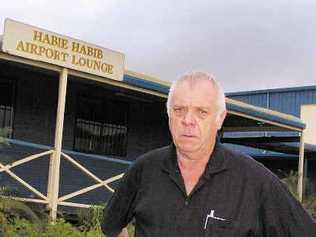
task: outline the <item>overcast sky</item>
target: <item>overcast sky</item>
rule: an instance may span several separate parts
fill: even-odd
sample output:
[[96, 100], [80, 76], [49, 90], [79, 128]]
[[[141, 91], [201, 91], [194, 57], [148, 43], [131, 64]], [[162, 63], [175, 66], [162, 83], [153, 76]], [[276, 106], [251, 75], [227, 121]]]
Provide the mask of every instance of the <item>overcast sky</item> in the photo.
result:
[[215, 75], [227, 92], [298, 86], [316, 85], [316, 0], [224, 0], [161, 0], [157, 1], [133, 0], [79, 0], [73, 1], [51, 0], [6, 0], [1, 3], [0, 12], [0, 32], [3, 32], [4, 19], [7, 17], [104, 47], [119, 51], [125, 54], [126, 69], [147, 74], [163, 80], [172, 80], [184, 72], [194, 70], [206, 70]]

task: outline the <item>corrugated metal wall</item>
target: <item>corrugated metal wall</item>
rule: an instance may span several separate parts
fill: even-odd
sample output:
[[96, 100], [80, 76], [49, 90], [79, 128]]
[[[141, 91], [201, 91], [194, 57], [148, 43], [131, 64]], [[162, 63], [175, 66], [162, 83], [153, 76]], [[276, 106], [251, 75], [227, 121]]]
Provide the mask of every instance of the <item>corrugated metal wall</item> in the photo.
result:
[[250, 104], [258, 106], [267, 108], [267, 104], [268, 93], [248, 93], [250, 94], [240, 95], [236, 94], [229, 96], [228, 94], [228, 97], [233, 99], [237, 100]]
[[300, 117], [300, 106], [303, 104], [311, 104], [316, 103], [316, 88], [309, 90], [304, 90], [277, 92], [270, 93], [270, 107], [271, 109], [290, 114]]
[[267, 108], [285, 113], [291, 114], [295, 116], [300, 117], [300, 106], [303, 104], [316, 104], [316, 86], [311, 86], [307, 87], [288, 88], [282, 89], [275, 89], [259, 91], [255, 91], [230, 93], [227, 94], [227, 97], [245, 102], [251, 104]]

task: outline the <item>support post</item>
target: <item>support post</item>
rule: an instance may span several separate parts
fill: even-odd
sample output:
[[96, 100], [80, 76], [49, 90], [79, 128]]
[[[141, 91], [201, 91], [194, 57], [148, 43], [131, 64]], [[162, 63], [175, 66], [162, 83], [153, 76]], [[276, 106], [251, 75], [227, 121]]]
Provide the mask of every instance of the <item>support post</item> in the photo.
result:
[[51, 220], [55, 222], [57, 215], [57, 211], [59, 191], [60, 168], [60, 164], [62, 144], [63, 127], [65, 106], [66, 98], [67, 82], [68, 70], [65, 68], [63, 68], [60, 73], [59, 80], [58, 103], [56, 121], [55, 134], [54, 151], [50, 158], [47, 195], [48, 199], [48, 206]]
[[301, 202], [303, 201], [304, 179], [304, 133], [302, 130], [300, 138], [299, 160], [298, 171], [298, 180], [297, 191], [300, 203]]

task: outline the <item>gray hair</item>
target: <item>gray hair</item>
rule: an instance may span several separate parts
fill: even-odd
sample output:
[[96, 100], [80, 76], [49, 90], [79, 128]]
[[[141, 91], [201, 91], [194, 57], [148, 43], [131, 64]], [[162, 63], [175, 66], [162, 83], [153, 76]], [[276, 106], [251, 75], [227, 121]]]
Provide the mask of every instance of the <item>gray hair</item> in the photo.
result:
[[223, 90], [221, 86], [215, 79], [215, 78], [208, 73], [207, 72], [203, 72], [195, 71], [197, 72], [192, 72], [186, 73], [184, 74], [174, 81], [173, 81], [169, 90], [167, 102], [166, 104], [168, 117], [169, 115], [170, 117], [171, 101], [172, 97], [177, 86], [181, 83], [186, 81], [190, 81], [191, 83], [196, 84], [199, 80], [204, 79], [210, 80], [216, 92], [216, 100], [217, 110], [218, 114], [226, 110], [225, 95]]

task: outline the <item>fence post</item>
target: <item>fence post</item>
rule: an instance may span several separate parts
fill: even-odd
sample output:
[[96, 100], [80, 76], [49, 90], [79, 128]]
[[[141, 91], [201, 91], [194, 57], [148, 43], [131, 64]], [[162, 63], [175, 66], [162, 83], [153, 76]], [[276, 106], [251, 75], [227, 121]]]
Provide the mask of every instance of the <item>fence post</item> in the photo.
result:
[[299, 158], [298, 173], [298, 179], [297, 192], [299, 197], [299, 201], [302, 202], [303, 200], [304, 181], [304, 133], [302, 130], [300, 138]]
[[60, 166], [62, 143], [63, 127], [65, 106], [66, 98], [67, 82], [68, 70], [65, 68], [63, 68], [60, 73], [59, 80], [58, 103], [56, 121], [55, 134], [54, 151], [50, 158], [48, 181], [47, 198], [48, 196], [48, 206], [51, 220], [55, 222], [57, 215], [58, 200], [59, 192]]

